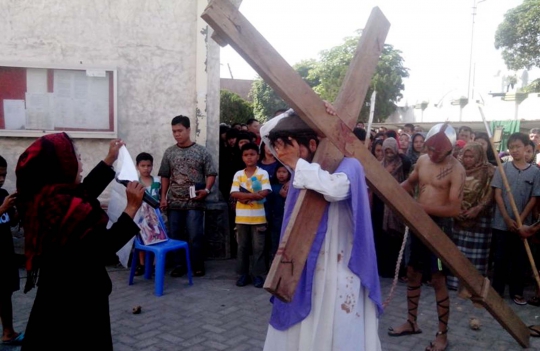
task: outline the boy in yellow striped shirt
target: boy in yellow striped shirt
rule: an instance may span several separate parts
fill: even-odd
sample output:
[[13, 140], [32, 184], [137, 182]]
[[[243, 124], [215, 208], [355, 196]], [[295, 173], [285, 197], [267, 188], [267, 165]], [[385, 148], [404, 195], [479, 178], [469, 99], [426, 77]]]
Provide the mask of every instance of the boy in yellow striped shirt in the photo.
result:
[[253, 266], [252, 270], [253, 280], [253, 285], [258, 288], [262, 288], [264, 281], [263, 276], [266, 270], [264, 258], [264, 251], [266, 231], [266, 218], [264, 206], [264, 199], [271, 191], [268, 173], [256, 165], [259, 158], [259, 149], [256, 144], [251, 142], [241, 147], [242, 159], [247, 167], [234, 175], [230, 196], [238, 200], [236, 206], [236, 220], [238, 249], [237, 254], [237, 272], [240, 276], [235, 285], [242, 287], [246, 286], [251, 280], [249, 269], [250, 261], [249, 257], [251, 252], [253, 256]]

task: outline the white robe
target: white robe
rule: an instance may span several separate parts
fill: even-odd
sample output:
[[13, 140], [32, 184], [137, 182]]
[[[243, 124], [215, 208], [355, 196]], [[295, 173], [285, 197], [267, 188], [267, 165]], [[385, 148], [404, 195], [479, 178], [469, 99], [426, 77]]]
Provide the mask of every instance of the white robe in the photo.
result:
[[348, 267], [352, 246], [352, 212], [346, 199], [350, 196], [350, 186], [349, 181], [344, 173], [331, 174], [321, 169], [318, 164], [312, 164], [300, 159], [295, 170], [293, 187], [310, 189], [321, 193], [329, 203], [328, 226], [325, 238], [318, 257], [313, 284], [311, 312], [303, 321], [284, 331], [275, 330], [270, 324], [263, 351], [377, 351], [381, 349], [378, 331], [377, 307], [368, 296], [369, 292], [361, 286], [360, 279]]

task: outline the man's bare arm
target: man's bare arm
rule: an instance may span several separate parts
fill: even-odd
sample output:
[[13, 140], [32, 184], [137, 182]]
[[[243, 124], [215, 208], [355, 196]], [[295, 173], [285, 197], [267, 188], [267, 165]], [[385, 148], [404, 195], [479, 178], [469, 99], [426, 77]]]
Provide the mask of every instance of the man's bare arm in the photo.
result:
[[165, 177], [161, 177], [161, 195], [160, 206], [161, 210], [165, 210], [167, 207], [167, 193], [169, 188], [170, 180], [169, 178]]
[[417, 171], [417, 167], [414, 168], [414, 169], [407, 179], [401, 183], [402, 188], [405, 190], [412, 196], [414, 195], [414, 189], [417, 184], [418, 184], [419, 180], [419, 176]]

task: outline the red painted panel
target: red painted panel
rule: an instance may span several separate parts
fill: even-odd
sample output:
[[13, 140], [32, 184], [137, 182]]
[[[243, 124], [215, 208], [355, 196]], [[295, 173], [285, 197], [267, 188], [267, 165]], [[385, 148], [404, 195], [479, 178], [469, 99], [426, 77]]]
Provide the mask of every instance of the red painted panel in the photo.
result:
[[5, 129], [4, 110], [3, 103], [4, 99], [13, 99], [24, 100], [27, 87], [26, 76], [26, 68], [10, 67], [0, 67], [0, 129]]

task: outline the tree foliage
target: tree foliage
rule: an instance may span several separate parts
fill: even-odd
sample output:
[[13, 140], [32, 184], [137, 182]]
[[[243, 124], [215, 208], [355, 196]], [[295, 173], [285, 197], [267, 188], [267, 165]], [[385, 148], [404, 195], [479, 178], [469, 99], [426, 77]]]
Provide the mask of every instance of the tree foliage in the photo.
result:
[[502, 50], [502, 56], [508, 68], [512, 70], [529, 69], [533, 66], [540, 67], [540, 0], [524, 0], [522, 4], [510, 10], [505, 14], [503, 22], [499, 25], [495, 35], [495, 47]]
[[282, 99], [279, 96], [262, 78], [259, 78], [254, 81], [250, 93], [251, 98], [253, 102], [253, 111], [256, 117], [260, 121], [265, 121], [274, 114], [275, 111], [282, 108], [287, 108], [286, 102]]
[[535, 93], [540, 92], [540, 79], [533, 80], [530, 84], [523, 88], [521, 92], [526, 93]]
[[[300, 75], [314, 90], [323, 100], [334, 101], [338, 93], [358, 44], [359, 36], [345, 39], [343, 44], [321, 52], [319, 60], [311, 60], [303, 61], [293, 67]], [[401, 92], [404, 88], [403, 79], [409, 76], [408, 69], [404, 67], [400, 51], [395, 49], [390, 45], [385, 45], [373, 77], [358, 120], [366, 121], [369, 115], [370, 99], [373, 89], [377, 90], [377, 94], [375, 107], [374, 122], [383, 122], [396, 108], [395, 102], [399, 100], [402, 96]], [[272, 116], [274, 111], [280, 108], [286, 108], [286, 103], [260, 78], [255, 81], [251, 92], [256, 116]]]
[[241, 123], [245, 123], [249, 119], [254, 117], [252, 104], [245, 100], [237, 94], [224, 89], [220, 91], [220, 123], [226, 123], [230, 125], [236, 122]]
[[[374, 122], [379, 123], [384, 122], [386, 118], [396, 110], [396, 103], [402, 96], [402, 91], [404, 88], [403, 79], [409, 76], [408, 69], [404, 67], [401, 55], [401, 51], [394, 49], [392, 45], [386, 44], [384, 47], [375, 72], [373, 76], [363, 105], [358, 119], [366, 122], [369, 116], [371, 95], [374, 90], [377, 90], [374, 115]], [[314, 88], [323, 100], [334, 101], [338, 93], [359, 41], [359, 37], [353, 37], [345, 40], [344, 44], [322, 52], [320, 65], [311, 73], [320, 78], [320, 84]]]

